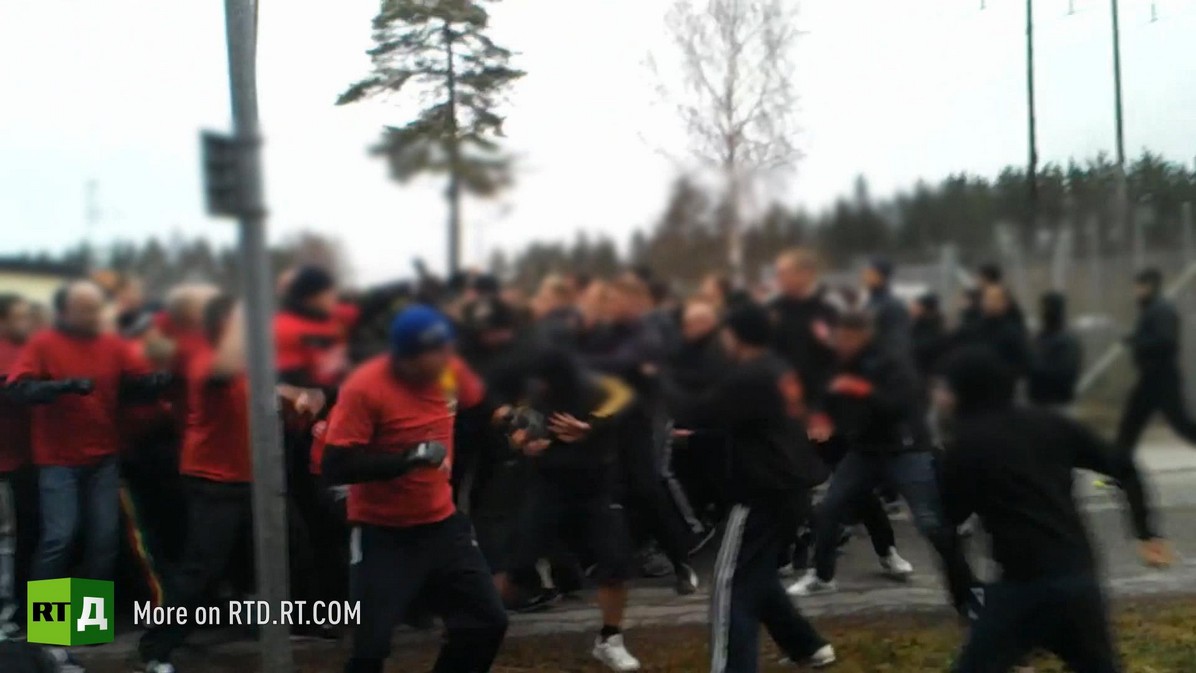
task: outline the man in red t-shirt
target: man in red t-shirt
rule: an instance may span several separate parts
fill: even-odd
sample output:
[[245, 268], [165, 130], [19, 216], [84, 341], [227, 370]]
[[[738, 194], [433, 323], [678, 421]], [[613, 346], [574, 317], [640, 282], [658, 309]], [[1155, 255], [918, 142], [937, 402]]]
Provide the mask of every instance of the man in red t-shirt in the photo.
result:
[[[25, 582], [29, 579], [29, 568], [36, 531], [36, 495], [28, 466], [30, 449], [29, 411], [0, 394], [0, 639], [14, 632], [18, 614], [23, 611]], [[30, 305], [16, 295], [0, 295], [0, 382], [6, 379], [32, 329]]]
[[435, 673], [471, 673], [489, 670], [507, 628], [507, 617], [467, 518], [455, 509], [450, 478], [453, 455], [454, 423], [458, 411], [484, 403], [484, 389], [478, 377], [452, 352], [452, 330], [447, 317], [423, 305], [404, 310], [391, 325], [390, 353], [366, 362], [344, 382], [330, 421], [323, 464], [325, 477], [334, 483], [349, 484], [348, 515], [351, 525], [351, 583], [362, 610], [352, 656], [345, 668], [346, 673], [380, 673], [390, 650], [391, 631], [398, 620], [403, 619], [417, 596], [442, 616], [448, 634], [434, 669]]
[[60, 578], [69, 570], [71, 545], [81, 534], [84, 543], [85, 577], [109, 580], [113, 574], [119, 536], [119, 469], [116, 455], [120, 444], [117, 415], [120, 404], [151, 401], [168, 385], [169, 375], [153, 374], [118, 335], [103, 332], [104, 293], [94, 283], [83, 281], [70, 284], [61, 295], [58, 324], [31, 337], [9, 373], [7, 390], [10, 400], [33, 406], [31, 420], [33, 462], [38, 468], [42, 528], [32, 574], [34, 579]]
[[[180, 470], [188, 503], [187, 539], [182, 558], [168, 594], [170, 607], [194, 608], [228, 567], [239, 542], [249, 537], [252, 521], [251, 493], [252, 465], [249, 431], [249, 397], [245, 363], [245, 328], [242, 311], [235, 307], [235, 300], [226, 294], [211, 298], [203, 309], [206, 345], [189, 358], [186, 380], [188, 414], [180, 460]], [[148, 629], [141, 639], [139, 649], [147, 673], [171, 672], [170, 658], [191, 629], [184, 624]], [[280, 385], [278, 394], [299, 415], [317, 414], [323, 406], [322, 392]]]

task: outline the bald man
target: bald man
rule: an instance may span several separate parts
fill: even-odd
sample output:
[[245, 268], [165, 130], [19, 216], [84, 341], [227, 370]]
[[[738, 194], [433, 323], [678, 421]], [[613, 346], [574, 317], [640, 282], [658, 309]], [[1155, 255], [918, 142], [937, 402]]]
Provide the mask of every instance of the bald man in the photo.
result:
[[121, 404], [150, 400], [164, 388], [169, 378], [151, 373], [148, 367], [118, 335], [103, 330], [106, 299], [100, 286], [83, 280], [63, 289], [57, 325], [32, 336], [10, 371], [7, 393], [14, 402], [32, 406], [31, 423], [32, 457], [37, 468], [41, 507], [41, 534], [32, 572], [33, 580], [63, 577], [70, 571], [71, 550], [77, 537], [83, 536], [84, 577], [95, 579], [112, 579], [119, 538], [118, 408]]
[[[668, 386], [677, 387], [694, 395], [703, 395], [712, 390], [728, 372], [731, 363], [719, 340], [721, 317], [718, 306], [704, 296], [687, 301], [682, 317], [680, 346], [670, 355], [667, 369]], [[709, 511], [712, 506], [716, 511], [712, 523], [722, 516], [726, 507], [717, 481], [722, 469], [720, 448], [723, 437], [716, 433], [683, 434], [675, 439], [684, 442], [686, 449], [672, 452], [673, 467], [695, 510], [701, 512]]]

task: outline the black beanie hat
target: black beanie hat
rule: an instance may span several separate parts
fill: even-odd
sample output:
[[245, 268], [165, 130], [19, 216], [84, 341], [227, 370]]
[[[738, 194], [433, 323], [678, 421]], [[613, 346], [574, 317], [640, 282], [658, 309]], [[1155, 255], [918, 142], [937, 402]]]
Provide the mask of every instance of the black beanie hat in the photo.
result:
[[734, 307], [724, 320], [724, 324], [735, 336], [741, 342], [749, 346], [761, 347], [769, 345], [772, 341], [773, 335], [773, 325], [771, 317], [767, 310], [757, 304], [746, 304]]
[[287, 302], [291, 304], [299, 304], [311, 298], [335, 287], [335, 280], [329, 272], [322, 268], [314, 266], [304, 266], [297, 270], [286, 291]]

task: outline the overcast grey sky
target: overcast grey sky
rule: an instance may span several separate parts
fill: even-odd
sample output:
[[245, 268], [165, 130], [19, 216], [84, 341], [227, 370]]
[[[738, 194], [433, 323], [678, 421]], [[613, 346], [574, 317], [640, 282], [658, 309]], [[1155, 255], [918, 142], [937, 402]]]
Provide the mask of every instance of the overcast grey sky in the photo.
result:
[[[178, 233], [232, 241], [233, 224], [206, 218], [201, 207], [197, 130], [227, 128], [228, 109], [222, 4], [219, 0], [0, 0], [0, 253], [62, 247], [89, 235], [96, 241]], [[959, 0], [801, 0], [802, 39], [795, 58], [800, 86], [803, 161], [779, 198], [817, 208], [849, 190], [855, 174], [864, 174], [879, 195], [960, 169], [987, 175], [1025, 158], [1023, 2], [1017, 0]], [[529, 75], [518, 84], [507, 111], [509, 143], [525, 167], [517, 187], [496, 203], [467, 205], [467, 259], [481, 262], [495, 246], [513, 247], [533, 239], [569, 239], [578, 230], [607, 232], [623, 242], [632, 230], [650, 223], [662, 207], [676, 170], [655, 149], [677, 143], [676, 123], [668, 110], [653, 104], [653, 81], [641, 65], [648, 51], [667, 49], [661, 18], [670, 0], [506, 0], [493, 9], [496, 37], [515, 50]], [[421, 254], [436, 266], [443, 258], [441, 186], [431, 183], [400, 187], [387, 181], [385, 165], [363, 153], [383, 123], [403, 120], [381, 105], [333, 107], [336, 94], [368, 69], [369, 25], [377, 0], [261, 0], [259, 74], [272, 236], [308, 229], [341, 237], [361, 281], [408, 274], [410, 257]], [[1075, 0], [1076, 15], [1067, 16], [1068, 0], [1037, 0], [1040, 149], [1044, 162], [1113, 151], [1110, 25], [1107, 0]], [[1150, 0], [1122, 0], [1127, 146], [1132, 155], [1146, 146], [1181, 161], [1196, 158], [1196, 0], [1158, 0], [1160, 21], [1150, 23]], [[85, 183], [97, 179], [101, 220], [90, 233], [85, 225]]]

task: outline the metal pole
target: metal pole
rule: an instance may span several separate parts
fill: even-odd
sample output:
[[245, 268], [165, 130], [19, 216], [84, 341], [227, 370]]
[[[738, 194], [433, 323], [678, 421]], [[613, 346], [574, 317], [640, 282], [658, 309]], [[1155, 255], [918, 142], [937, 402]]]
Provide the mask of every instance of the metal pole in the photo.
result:
[[1037, 176], [1038, 156], [1037, 145], [1035, 99], [1034, 68], [1033, 6], [1033, 0], [1026, 0], [1026, 44], [1027, 66], [1028, 120], [1029, 149], [1028, 172], [1027, 176], [1029, 192], [1030, 224], [1031, 228], [1037, 228], [1039, 210]]
[[[277, 413], [275, 359], [271, 325], [274, 308], [274, 289], [266, 244], [256, 81], [256, 0], [225, 0], [231, 104], [235, 136], [247, 149], [240, 154], [244, 212], [240, 218], [241, 260], [246, 306], [247, 354], [250, 391], [250, 430], [253, 449], [254, 480], [252, 493], [257, 585], [258, 596], [277, 611], [288, 596], [288, 551], [284, 465], [280, 425]], [[287, 625], [275, 623], [260, 624], [262, 673], [292, 673], [293, 661]]]
[[461, 212], [461, 161], [457, 115], [457, 85], [455, 65], [454, 38], [451, 25], [446, 20], [442, 30], [445, 39], [447, 63], [448, 123], [451, 137], [449, 145], [450, 161], [451, 165], [447, 193], [449, 211], [448, 236], [448, 272], [450, 276], [457, 273], [461, 266], [462, 231]]
[[1115, 221], [1121, 232], [1124, 240], [1130, 235], [1129, 200], [1126, 173], [1126, 160], [1124, 142], [1120, 37], [1119, 4], [1118, 0], [1111, 0], [1113, 49], [1114, 86], [1115, 90], [1115, 117], [1116, 151], [1115, 193], [1114, 197]]

